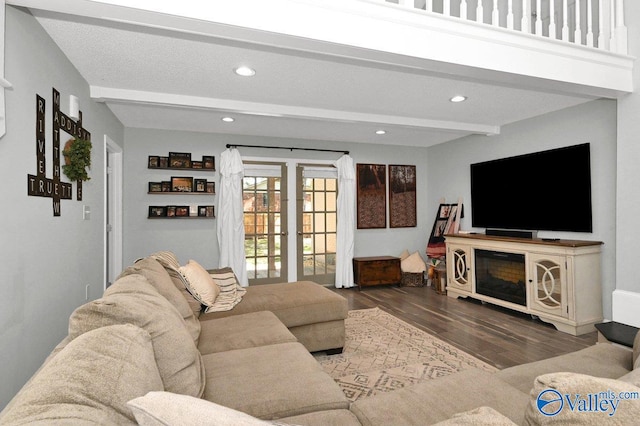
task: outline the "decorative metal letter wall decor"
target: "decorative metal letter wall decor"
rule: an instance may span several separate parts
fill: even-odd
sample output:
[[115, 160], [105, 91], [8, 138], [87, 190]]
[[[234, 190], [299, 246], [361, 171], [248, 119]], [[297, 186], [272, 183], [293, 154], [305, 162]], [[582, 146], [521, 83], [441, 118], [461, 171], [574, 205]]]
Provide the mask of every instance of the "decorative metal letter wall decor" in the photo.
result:
[[356, 164], [357, 178], [357, 229], [380, 228], [386, 228], [386, 166], [375, 164]]
[[[27, 187], [28, 195], [53, 198], [53, 216], [60, 216], [61, 210], [61, 199], [72, 199], [72, 184], [60, 181], [60, 160], [62, 153], [60, 146], [60, 130], [66, 132], [75, 137], [90, 141], [91, 137], [90, 133], [82, 127], [82, 112], [79, 113], [79, 119], [75, 121], [60, 111], [60, 93], [53, 87], [53, 107], [52, 111], [53, 127], [53, 178], [46, 177], [45, 139], [45, 118], [46, 106], [45, 99], [36, 94], [36, 129], [37, 175], [28, 174]], [[82, 200], [82, 181], [77, 181], [77, 200]]]
[[389, 202], [390, 228], [409, 227], [413, 227], [417, 226], [416, 191], [416, 166], [408, 165], [389, 165]]

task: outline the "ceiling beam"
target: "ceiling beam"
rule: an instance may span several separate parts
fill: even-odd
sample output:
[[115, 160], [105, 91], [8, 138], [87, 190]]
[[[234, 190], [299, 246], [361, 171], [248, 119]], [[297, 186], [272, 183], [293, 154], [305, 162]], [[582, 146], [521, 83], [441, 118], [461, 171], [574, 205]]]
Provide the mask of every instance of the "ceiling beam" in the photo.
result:
[[500, 126], [442, 120], [436, 120], [414, 117], [399, 116], [326, 109], [266, 103], [252, 102], [155, 92], [103, 87], [99, 86], [90, 86], [90, 97], [99, 102], [129, 104], [141, 104], [170, 107], [193, 109], [201, 109], [226, 112], [230, 114], [241, 114], [263, 116], [295, 118], [337, 122], [384, 125], [419, 128], [433, 130], [462, 132], [487, 135], [495, 135], [500, 133]]

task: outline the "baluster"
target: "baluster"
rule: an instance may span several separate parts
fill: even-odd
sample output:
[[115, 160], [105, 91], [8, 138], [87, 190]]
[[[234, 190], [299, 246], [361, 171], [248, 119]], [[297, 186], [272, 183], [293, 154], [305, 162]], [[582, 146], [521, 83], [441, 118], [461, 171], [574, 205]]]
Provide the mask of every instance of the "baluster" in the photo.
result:
[[507, 24], [507, 29], [514, 29], [514, 24], [513, 5], [513, 0], [508, 0]]
[[592, 8], [592, 0], [587, 0], [587, 25], [586, 44], [587, 46], [592, 47], [594, 46], [593, 23]]
[[616, 0], [616, 5], [615, 16], [616, 24], [615, 28], [617, 45], [616, 46], [616, 53], [626, 54], [628, 53], [627, 38], [627, 28], [624, 21], [624, 0]]
[[574, 35], [574, 43], [577, 44], [582, 44], [581, 22], [580, 21], [581, 13], [580, 0], [575, 0], [575, 19], [576, 19]]
[[450, 5], [451, 0], [443, 0], [443, 15], [446, 16], [451, 16], [450, 10], [451, 8], [451, 3]]
[[568, 16], [568, 10], [567, 1], [569, 0], [562, 0], [563, 2], [563, 19], [562, 36], [562, 40], [565, 41], [569, 41], [569, 37]]
[[467, 12], [467, 2], [466, 0], [462, 0], [461, 2], [460, 9], [460, 18], [466, 20], [468, 19]]
[[484, 12], [483, 7], [482, 0], [478, 0], [477, 6], [476, 9], [476, 22], [483, 23], [484, 23]]
[[555, 8], [555, 4], [556, 0], [551, 0], [550, 5], [550, 11], [549, 38], [552, 39], [556, 39], [556, 25]]
[[536, 3], [536, 15], [535, 30], [535, 34], [538, 35], [542, 35], [542, 19], [541, 14], [542, 16], [541, 4], [541, 0], [537, 0]]
[[598, 4], [598, 25], [599, 29], [597, 41], [599, 49], [606, 49], [605, 43], [604, 16], [604, 5], [602, 0], [597, 0]]
[[521, 31], [525, 33], [530, 33], [530, 22], [529, 20], [530, 14], [529, 10], [530, 0], [522, 0], [522, 10], [521, 27]]
[[427, 12], [432, 12], [433, 10], [433, 0], [426, 0], [425, 8]]
[[615, 27], [615, 9], [614, 0], [610, 0], [610, 39], [609, 50], [613, 52], [617, 52], [617, 44]]
[[494, 0], [493, 2], [492, 19], [492, 25], [497, 26], [499, 26], [499, 15], [498, 4], [498, 0]]

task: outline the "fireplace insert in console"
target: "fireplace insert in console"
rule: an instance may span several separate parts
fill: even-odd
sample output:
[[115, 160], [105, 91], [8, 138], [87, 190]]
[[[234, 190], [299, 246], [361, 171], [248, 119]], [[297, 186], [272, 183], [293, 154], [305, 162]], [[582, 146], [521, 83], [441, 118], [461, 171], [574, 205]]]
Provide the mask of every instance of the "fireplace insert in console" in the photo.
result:
[[526, 306], [525, 265], [525, 258], [524, 254], [475, 249], [475, 263], [476, 293], [507, 301], [513, 303]]

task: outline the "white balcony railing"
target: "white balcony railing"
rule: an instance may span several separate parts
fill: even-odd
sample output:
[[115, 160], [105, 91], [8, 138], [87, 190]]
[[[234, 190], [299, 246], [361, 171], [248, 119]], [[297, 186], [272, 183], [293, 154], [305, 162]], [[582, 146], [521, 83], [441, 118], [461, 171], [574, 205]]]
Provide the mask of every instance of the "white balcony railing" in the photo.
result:
[[624, 0], [376, 0], [383, 3], [395, 3], [399, 6], [443, 15], [495, 26], [571, 43], [627, 55], [627, 31], [624, 20]]

